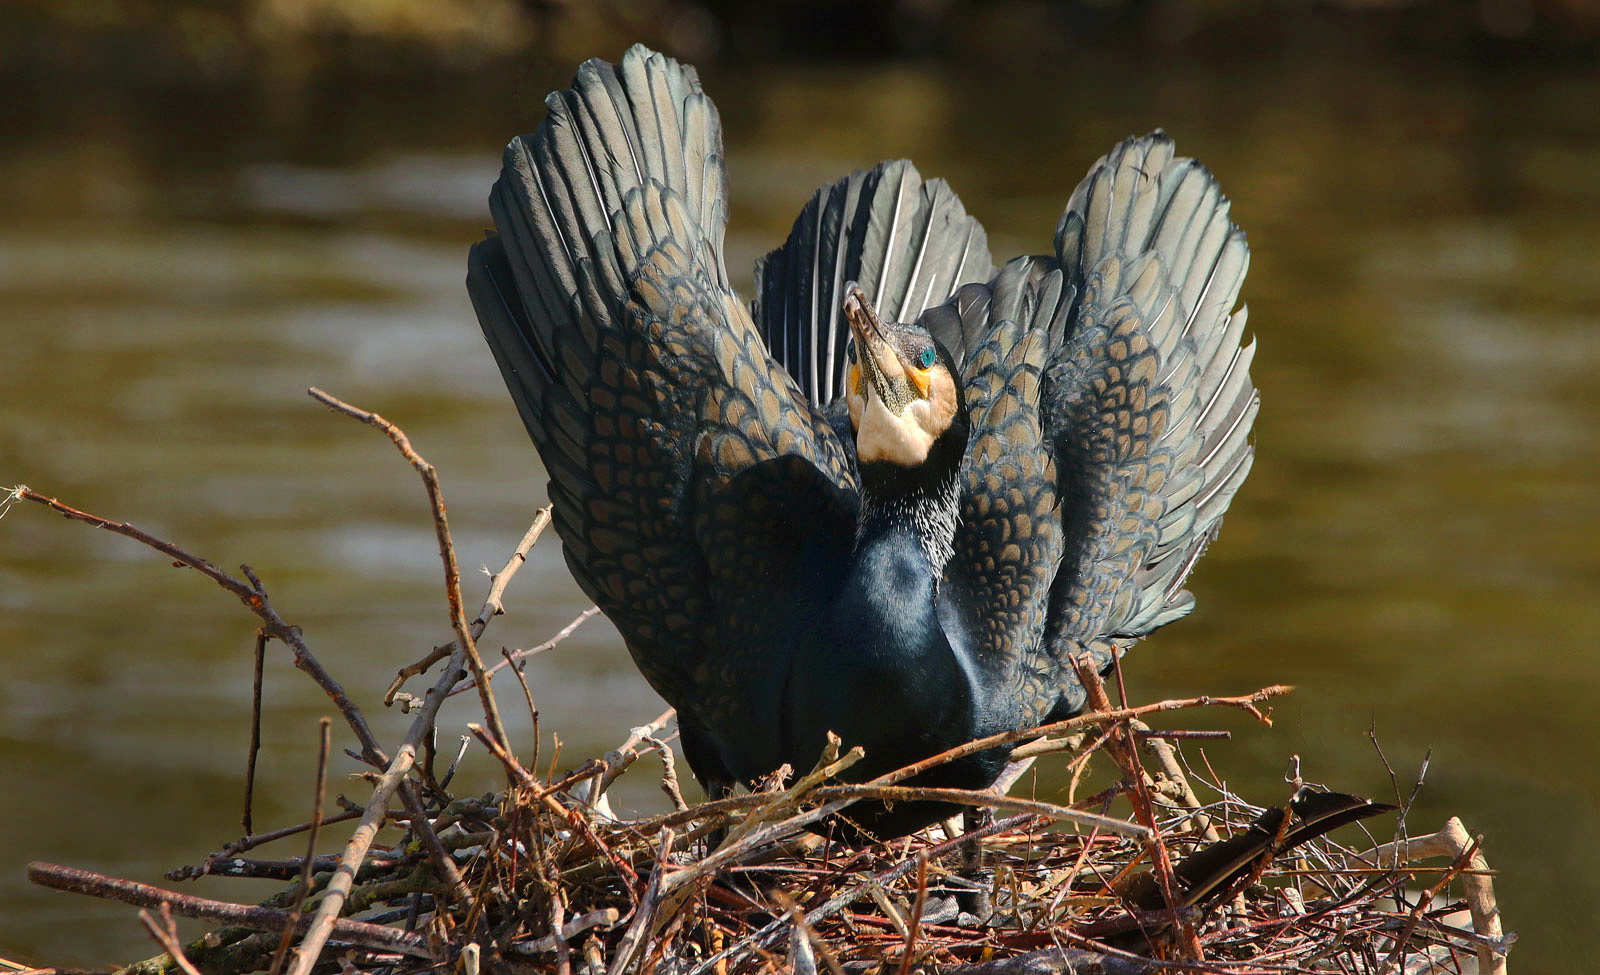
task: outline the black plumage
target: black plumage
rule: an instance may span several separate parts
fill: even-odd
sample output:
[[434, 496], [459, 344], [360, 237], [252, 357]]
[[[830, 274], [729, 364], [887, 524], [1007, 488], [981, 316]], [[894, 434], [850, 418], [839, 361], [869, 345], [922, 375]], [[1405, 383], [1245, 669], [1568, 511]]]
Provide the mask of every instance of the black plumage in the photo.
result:
[[[1139, 638], [1191, 609], [1183, 583], [1249, 468], [1256, 399], [1235, 306], [1249, 253], [1214, 180], [1159, 133], [1123, 143], [1091, 170], [1060, 218], [1053, 255], [1019, 258], [994, 271], [983, 230], [941, 180], [923, 181], [909, 162], [888, 162], [820, 189], [783, 245], [757, 264], [757, 298], [748, 310], [730, 289], [722, 253], [727, 198], [718, 117], [690, 68], [636, 46], [617, 65], [588, 61], [535, 134], [512, 141], [490, 201], [497, 231], [472, 249], [467, 284], [485, 334], [545, 466], [567, 562], [581, 587], [615, 622], [645, 677], [679, 712], [684, 748], [696, 775], [713, 791], [816, 760], [828, 730], [867, 750], [853, 776], [878, 774], [982, 735], [1068, 715], [1083, 707], [1070, 656], [1087, 651], [1103, 666]], [[1005, 761], [1003, 749], [936, 769], [925, 782], [972, 787], [988, 785]], [[856, 812], [881, 833], [914, 829], [943, 810], [905, 805]]]

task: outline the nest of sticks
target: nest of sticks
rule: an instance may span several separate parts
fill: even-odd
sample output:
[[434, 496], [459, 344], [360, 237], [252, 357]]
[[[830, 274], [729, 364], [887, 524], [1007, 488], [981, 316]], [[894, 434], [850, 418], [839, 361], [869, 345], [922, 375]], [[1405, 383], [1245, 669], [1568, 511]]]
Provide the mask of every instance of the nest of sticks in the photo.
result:
[[[671, 711], [632, 732], [621, 746], [574, 769], [541, 772], [537, 753], [524, 762], [509, 749], [490, 678], [560, 641], [593, 610], [546, 643], [486, 667], [477, 647], [512, 578], [549, 520], [543, 510], [499, 573], [476, 619], [468, 620], [437, 474], [390, 422], [313, 389], [316, 399], [387, 434], [422, 477], [434, 512], [454, 640], [400, 671], [384, 700], [416, 714], [405, 739], [388, 750], [246, 565], [240, 579], [170, 543], [19, 486], [0, 508], [20, 499], [137, 540], [206, 575], [240, 599], [258, 617], [257, 668], [270, 643], [281, 643], [339, 709], [370, 772], [371, 798], [322, 808], [332, 724], [324, 718], [318, 791], [307, 823], [253, 834], [248, 813], [255, 753], [246, 774], [246, 837], [167, 875], [174, 882], [205, 875], [280, 879], [284, 889], [258, 904], [230, 903], [50, 863], [30, 864], [30, 878], [45, 886], [132, 903], [164, 953], [123, 969], [134, 975], [433, 971], [712, 975], [791, 972], [1018, 975], [1022, 973], [1299, 972], [1504, 973], [1512, 936], [1503, 933], [1481, 844], [1455, 819], [1429, 835], [1409, 836], [1402, 807], [1390, 843], [1363, 834], [1353, 847], [1315, 832], [1305, 799], [1355, 810], [1339, 823], [1393, 808], [1295, 785], [1282, 807], [1259, 809], [1228, 791], [1207, 763], [1197, 771], [1180, 750], [1184, 739], [1225, 733], [1153, 731], [1141, 720], [1158, 713], [1217, 706], [1239, 708], [1270, 724], [1264, 703], [1289, 689], [1275, 685], [1250, 694], [1112, 707], [1096, 674], [1083, 673], [1093, 708], [1070, 721], [975, 742], [863, 784], [840, 778], [860, 755], [833, 745], [812, 770], [781, 776], [750, 794], [690, 805], [680, 793], [671, 748]], [[907, 785], [926, 767], [999, 744], [1018, 742], [1013, 769], [1033, 761], [1063, 763], [1073, 785], [1062, 802]], [[505, 770], [506, 787], [493, 795], [463, 798], [448, 791], [455, 767], [437, 774], [431, 745], [440, 704], [454, 693], [476, 693], [484, 721], [467, 727]], [[975, 812], [904, 838], [880, 842], [831, 835], [853, 802], [931, 800], [968, 804]], [[607, 794], [623, 775], [658, 777], [674, 811], [636, 820], [614, 815]], [[1076, 797], [1082, 774], [1096, 757], [1109, 758], [1119, 778], [1094, 796]], [[172, 915], [207, 918], [216, 928], [185, 945]], [[339, 823], [358, 823], [337, 854], [317, 854]], [[430, 691], [412, 696], [401, 688], [442, 663]], [[272, 842], [302, 851], [264, 859], [256, 850]], [[399, 842], [374, 845], [385, 826], [404, 830]], [[1225, 852], [1229, 869], [1198, 871]]]

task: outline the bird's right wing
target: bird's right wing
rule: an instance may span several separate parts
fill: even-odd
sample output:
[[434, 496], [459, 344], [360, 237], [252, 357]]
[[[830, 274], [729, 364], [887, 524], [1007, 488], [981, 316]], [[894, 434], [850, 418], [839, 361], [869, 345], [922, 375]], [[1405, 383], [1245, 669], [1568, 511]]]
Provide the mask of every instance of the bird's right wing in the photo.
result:
[[481, 325], [549, 475], [555, 522], [573, 576], [619, 628], [645, 676], [672, 704], [709, 714], [728, 702], [696, 699], [702, 692], [735, 695], [740, 681], [715, 677], [729, 662], [712, 658], [707, 637], [729, 613], [719, 602], [727, 592], [745, 593], [750, 580], [781, 580], [801, 530], [850, 532], [853, 482], [845, 455], [825, 422], [766, 353], [747, 311], [728, 286], [721, 253], [726, 202], [719, 122], [692, 69], [636, 46], [616, 65], [591, 60], [579, 70], [572, 89], [549, 96], [550, 114], [534, 135], [512, 141], [489, 204], [499, 232], [472, 248], [467, 284]]
[[1212, 537], [1229, 502], [1249, 470], [1253, 452], [1249, 438], [1259, 399], [1247, 373], [1254, 345], [1241, 345], [1245, 311], [1233, 312], [1249, 260], [1244, 235], [1229, 219], [1229, 204], [1208, 171], [1190, 159], [1174, 158], [1172, 141], [1161, 133], [1126, 141], [1097, 163], [1075, 192], [1056, 232], [1057, 262], [1081, 290], [1069, 337], [1055, 353], [1045, 374], [1044, 413], [1058, 471], [1066, 554], [1052, 589], [1044, 648], [1061, 678], [1063, 710], [1076, 710], [1083, 697], [1066, 656], [1088, 649], [1102, 668], [1139, 637], [1189, 612], [1194, 602], [1182, 585]]

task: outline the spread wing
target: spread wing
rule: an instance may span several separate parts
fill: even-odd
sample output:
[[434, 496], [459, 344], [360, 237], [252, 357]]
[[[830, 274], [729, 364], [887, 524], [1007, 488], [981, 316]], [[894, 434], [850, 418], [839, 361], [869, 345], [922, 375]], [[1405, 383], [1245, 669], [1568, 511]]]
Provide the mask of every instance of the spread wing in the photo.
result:
[[1058, 473], [1065, 546], [1062, 567], [1051, 589], [1043, 651], [1061, 676], [1061, 711], [1081, 708], [1082, 692], [1065, 660], [1067, 654], [1089, 650], [1103, 668], [1132, 642], [1192, 610], [1193, 598], [1182, 587], [1249, 469], [1254, 451], [1248, 439], [1259, 402], [1248, 372], [1254, 344], [1240, 346], [1247, 313], [1234, 310], [1249, 261], [1244, 234], [1229, 219], [1229, 203], [1208, 171], [1191, 159], [1174, 158], [1172, 140], [1160, 132], [1124, 142], [1098, 162], [1074, 193], [1056, 233], [1057, 262], [1081, 292], [1070, 333], [1045, 371], [1043, 411]]
[[752, 578], [778, 586], [791, 570], [798, 532], [850, 536], [854, 487], [849, 462], [830, 429], [780, 366], [767, 357], [754, 322], [728, 285], [722, 255], [727, 197], [718, 118], [690, 68], [636, 46], [615, 66], [596, 60], [581, 66], [572, 89], [549, 96], [549, 115], [535, 134], [512, 141], [489, 202], [498, 232], [473, 248], [467, 283], [480, 323], [549, 475], [555, 526], [579, 586], [613, 619], [650, 683], [690, 719], [739, 721], [736, 670], [756, 663], [718, 650], [731, 644], [718, 628], [741, 615], [729, 600], [753, 597]]
[[987, 283], [969, 285], [923, 319], [932, 328], [962, 335], [969, 350], [962, 376], [973, 423], [954, 550], [942, 584], [947, 632], [963, 632], [989, 679], [1019, 702], [1026, 724], [1076, 712], [1084, 699], [1068, 655], [1088, 650], [1103, 667], [1135, 640], [1190, 611], [1194, 600], [1182, 587], [1251, 464], [1249, 436], [1258, 400], [1247, 373], [1253, 347], [1240, 345], [1246, 313], [1232, 313], [1249, 259], [1243, 235], [1228, 218], [1228, 203], [1207, 171], [1189, 159], [1174, 159], [1171, 140], [1160, 133], [1123, 143], [1098, 163], [1076, 190], [1058, 228], [1055, 256], [1018, 258]]
[[[942, 179], [924, 181], [910, 161], [896, 160], [859, 171], [818, 190], [803, 209], [784, 245], [756, 263], [757, 297], [752, 308], [772, 356], [786, 367], [804, 393], [817, 405], [837, 404], [843, 395], [848, 331], [842, 313], [844, 283], [855, 280], [878, 312], [893, 321], [909, 322], [941, 303], [967, 282], [986, 280], [993, 272], [985, 231]], [[960, 363], [966, 351], [959, 334], [934, 332]]]

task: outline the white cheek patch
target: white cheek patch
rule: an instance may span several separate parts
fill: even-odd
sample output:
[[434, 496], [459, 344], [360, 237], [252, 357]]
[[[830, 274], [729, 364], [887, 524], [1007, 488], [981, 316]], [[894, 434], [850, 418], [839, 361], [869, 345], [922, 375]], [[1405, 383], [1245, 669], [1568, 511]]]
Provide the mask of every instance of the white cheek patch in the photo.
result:
[[850, 402], [853, 419], [857, 419], [857, 454], [860, 461], [886, 461], [909, 467], [924, 464], [935, 438], [927, 428], [929, 417], [926, 401], [914, 401], [903, 416], [893, 415], [876, 395], [869, 395], [862, 407], [857, 407], [855, 397]]

